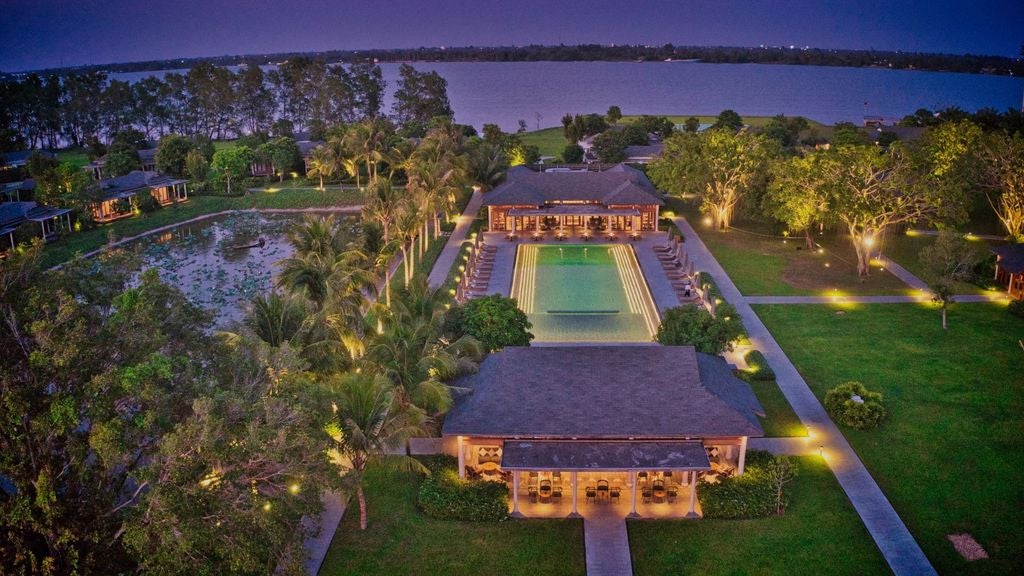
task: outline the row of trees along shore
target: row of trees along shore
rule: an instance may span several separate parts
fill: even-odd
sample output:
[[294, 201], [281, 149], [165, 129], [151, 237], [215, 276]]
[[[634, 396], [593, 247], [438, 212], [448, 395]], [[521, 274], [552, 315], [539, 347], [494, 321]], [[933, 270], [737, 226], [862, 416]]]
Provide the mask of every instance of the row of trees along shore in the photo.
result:
[[[967, 117], [935, 123], [917, 140], [884, 144], [872, 143], [854, 128], [846, 136], [833, 138], [832, 146], [784, 146], [761, 131], [722, 121], [704, 132], [680, 132], [666, 139], [663, 155], [648, 167], [654, 184], [675, 195], [697, 194], [701, 199], [701, 209], [717, 228], [728, 228], [739, 210], [783, 222], [792, 233], [803, 233], [810, 248], [813, 230], [823, 227], [838, 227], [848, 233], [857, 255], [859, 275], [868, 275], [871, 248], [884, 232], [900, 225], [925, 224], [947, 227], [965, 223], [970, 208], [980, 201], [988, 204], [1004, 227], [1008, 239], [1024, 242], [1024, 133], [996, 128], [987, 131]], [[727, 110], [720, 118], [729, 118], [736, 114]]]
[[133, 72], [177, 69], [208, 61], [220, 66], [249, 65], [270, 65], [299, 58], [313, 58], [326, 62], [421, 62], [612, 61], [655, 62], [669, 60], [698, 60], [708, 63], [750, 63], [881, 68], [991, 74], [1021, 76], [1024, 72], [1024, 63], [1020, 59], [1004, 56], [968, 54], [961, 55], [893, 51], [828, 49], [788, 46], [731, 47], [715, 46], [638, 45], [622, 44], [611, 45], [581, 44], [577, 45], [549, 45], [470, 47], [426, 47], [399, 49], [340, 50], [315, 53], [287, 53], [120, 63], [43, 71], [58, 74], [96, 71]]
[[[402, 153], [380, 145], [373, 154], [381, 163], [370, 169], [362, 222], [355, 225], [330, 217], [306, 217], [287, 232], [295, 252], [281, 263], [274, 291], [254, 299], [243, 321], [214, 331], [210, 316], [150, 270], [133, 280], [138, 256], [126, 251], [105, 252], [99, 263], [79, 259], [58, 270], [45, 271], [39, 266], [40, 241], [0, 263], [0, 350], [4, 350], [0, 386], [0, 467], [5, 485], [0, 493], [0, 563], [14, 572], [64, 574], [159, 573], [303, 574], [304, 517], [317, 517], [323, 491], [339, 489], [354, 495], [363, 529], [370, 520], [363, 485], [366, 471], [376, 466], [424, 471], [419, 461], [400, 454], [406, 438], [437, 432], [438, 418], [452, 403], [449, 381], [474, 369], [485, 349], [529, 342], [528, 322], [510, 301], [489, 304], [504, 318], [517, 314], [498, 335], [479, 320], [479, 311], [465, 315], [446, 290], [431, 289], [414, 263], [469, 186], [492, 187], [508, 166], [502, 146], [466, 136], [451, 122], [437, 125], [414, 145], [389, 133], [375, 142], [392, 142]], [[394, 283], [389, 272], [396, 252], [405, 253], [403, 275]], [[404, 171], [407, 186], [393, 186], [390, 177]]]
[[[55, 149], [67, 146], [78, 147], [112, 141], [115, 134], [131, 129], [141, 132], [146, 139], [156, 139], [169, 133], [220, 140], [248, 134], [290, 135], [295, 132], [308, 132], [312, 139], [321, 139], [331, 125], [349, 124], [382, 116], [385, 85], [379, 65], [363, 63], [329, 65], [319, 60], [299, 56], [265, 72], [255, 64], [234, 72], [207, 62], [198, 63], [185, 73], [173, 72], [132, 82], [109, 79], [106, 73], [97, 71], [63, 76], [30, 74], [0, 82], [0, 152], [41, 147]], [[444, 79], [435, 72], [418, 72], [410, 65], [402, 65], [391, 118], [410, 136], [423, 136], [431, 117], [452, 115]]]

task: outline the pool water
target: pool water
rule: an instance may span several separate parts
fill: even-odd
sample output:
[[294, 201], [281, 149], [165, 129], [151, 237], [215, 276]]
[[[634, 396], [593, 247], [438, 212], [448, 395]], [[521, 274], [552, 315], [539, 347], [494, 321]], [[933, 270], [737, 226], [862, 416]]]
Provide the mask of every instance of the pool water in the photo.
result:
[[512, 294], [532, 323], [536, 342], [651, 342], [660, 320], [631, 245], [571, 245], [556, 246], [523, 244], [518, 247], [512, 289]]

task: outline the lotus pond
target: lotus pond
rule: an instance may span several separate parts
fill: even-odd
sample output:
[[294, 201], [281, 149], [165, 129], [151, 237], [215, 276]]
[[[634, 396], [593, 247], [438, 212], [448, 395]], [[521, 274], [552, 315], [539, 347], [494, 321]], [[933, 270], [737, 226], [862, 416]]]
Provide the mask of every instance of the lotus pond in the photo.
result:
[[[244, 317], [247, 304], [254, 296], [270, 292], [277, 269], [276, 263], [293, 255], [293, 249], [287, 238], [287, 231], [292, 224], [301, 221], [303, 216], [246, 212], [213, 218], [191, 224], [184, 224], [171, 230], [144, 238], [132, 243], [139, 251], [142, 261], [142, 269], [156, 268], [164, 281], [179, 288], [195, 303], [214, 312], [217, 324], [223, 325]], [[358, 217], [336, 216], [354, 239], [358, 233]]]

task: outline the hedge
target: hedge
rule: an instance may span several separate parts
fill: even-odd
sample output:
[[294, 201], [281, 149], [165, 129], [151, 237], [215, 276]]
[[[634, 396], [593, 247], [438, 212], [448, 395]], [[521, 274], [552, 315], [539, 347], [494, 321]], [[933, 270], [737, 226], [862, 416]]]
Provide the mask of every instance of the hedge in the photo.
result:
[[[835, 421], [860, 430], [876, 427], [886, 415], [881, 393], [869, 391], [861, 382], [851, 381], [839, 385], [828, 391], [825, 397], [824, 406]], [[858, 396], [860, 401], [855, 400], [854, 396]]]
[[776, 375], [761, 352], [757, 350], [750, 350], [745, 356], [745, 360], [748, 366], [746, 373], [747, 379], [758, 381], [772, 381], [776, 379]]
[[468, 521], [500, 521], [507, 518], [508, 510], [508, 490], [505, 483], [485, 480], [463, 480], [458, 477], [456, 458], [449, 456], [437, 456], [422, 459], [427, 468], [431, 470], [431, 475], [421, 483], [418, 494], [418, 504], [426, 515], [436, 519]]
[[704, 518], [733, 519], [766, 517], [776, 514], [776, 492], [765, 470], [774, 458], [770, 452], [755, 450], [747, 450], [744, 474], [722, 479], [715, 483], [710, 483], [702, 480], [698, 487], [698, 494]]
[[1024, 319], [1024, 300], [1014, 300], [1009, 303], [1008, 308], [1008, 312], [1016, 317]]

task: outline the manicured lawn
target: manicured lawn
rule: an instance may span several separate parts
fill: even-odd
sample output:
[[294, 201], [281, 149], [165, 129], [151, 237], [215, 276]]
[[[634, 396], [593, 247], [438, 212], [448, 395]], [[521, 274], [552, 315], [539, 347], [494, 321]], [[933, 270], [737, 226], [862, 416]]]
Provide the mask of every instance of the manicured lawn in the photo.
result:
[[719, 575], [874, 575], [891, 573], [883, 558], [827, 466], [817, 457], [798, 458], [801, 472], [788, 487], [792, 504], [785, 515], [753, 520], [681, 520], [629, 521], [628, 526], [634, 571], [637, 576], [672, 574]]
[[582, 522], [578, 520], [510, 520], [498, 523], [442, 521], [425, 517], [416, 507], [418, 477], [410, 473], [369, 474], [368, 504], [369, 524], [367, 531], [359, 531], [357, 506], [353, 500], [339, 527], [320, 572], [321, 576], [359, 575], [476, 575], [480, 574], [569, 576], [585, 574], [585, 566]]
[[[936, 237], [925, 235], [916, 235], [912, 236], [895, 234], [885, 238], [882, 248], [884, 254], [919, 278], [927, 282], [933, 281], [934, 275], [920, 262], [919, 255], [922, 249], [936, 242]], [[976, 285], [965, 282], [954, 282], [955, 293], [968, 294], [985, 293], [984, 289]], [[979, 244], [988, 247], [986, 242], [979, 240]]]
[[750, 385], [765, 411], [766, 416], [759, 419], [764, 431], [765, 437], [776, 437], [807, 436], [807, 429], [796, 415], [775, 381], [752, 381]]
[[910, 294], [909, 287], [890, 273], [874, 267], [871, 275], [864, 279], [857, 277], [855, 255], [851, 244], [845, 236], [831, 233], [814, 237], [825, 252], [805, 250], [803, 237], [785, 239], [763, 222], [741, 219], [733, 222], [733, 228], [722, 231], [706, 226], [695, 202], [671, 200], [668, 208], [687, 219], [743, 294], [783, 296], [800, 295], [832, 296], [837, 295]]
[[90, 163], [87, 153], [82, 149], [67, 149], [56, 152], [57, 160], [63, 163], [68, 163], [78, 168], [83, 168]]
[[568, 144], [564, 136], [562, 125], [557, 127], [547, 128], [537, 131], [527, 132], [520, 135], [523, 143], [527, 145], [536, 145], [542, 156], [553, 156], [560, 157], [564, 149]]
[[124, 219], [86, 231], [71, 234], [52, 244], [46, 246], [43, 252], [42, 259], [44, 265], [51, 266], [73, 258], [75, 254], [89, 252], [106, 244], [111, 231], [118, 238], [136, 235], [155, 228], [184, 221], [202, 215], [226, 210], [258, 208], [266, 209], [281, 208], [307, 208], [352, 205], [362, 202], [358, 191], [329, 189], [324, 191], [283, 191], [276, 193], [252, 193], [239, 197], [193, 196], [185, 203], [162, 208], [150, 214]]
[[[941, 330], [939, 312], [929, 305], [901, 304], [896, 305], [844, 306], [842, 316], [834, 306], [755, 306], [757, 312], [801, 372], [820, 400], [831, 387], [854, 379], [883, 394], [889, 417], [880, 428], [868, 431], [844, 429], [844, 433], [937, 569], [944, 574], [1018, 574], [1024, 572], [1024, 417], [1024, 353], [1017, 341], [1024, 339], [1024, 321], [1007, 314], [1004, 304], [958, 304], [950, 310], [948, 331]], [[968, 564], [959, 557], [945, 537], [962, 532], [972, 533], [992, 558]]]

